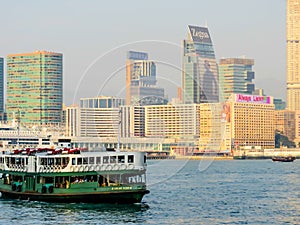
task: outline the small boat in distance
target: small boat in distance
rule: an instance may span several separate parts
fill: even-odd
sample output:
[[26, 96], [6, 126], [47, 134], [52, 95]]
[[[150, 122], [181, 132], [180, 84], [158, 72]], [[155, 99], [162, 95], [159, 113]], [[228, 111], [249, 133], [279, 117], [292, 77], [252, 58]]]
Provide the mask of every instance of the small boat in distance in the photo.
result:
[[150, 192], [146, 187], [146, 154], [141, 152], [103, 151], [90, 151], [79, 149], [69, 149], [65, 148], [60, 150], [46, 149], [28, 149], [24, 151], [4, 152], [0, 156], [0, 190], [2, 198], [52, 202], [61, 202], [65, 203], [69, 202], [98, 203], [140, 203], [144, 195]]
[[272, 156], [272, 161], [285, 162], [293, 162], [296, 158], [293, 156], [274, 156], [273, 158]]

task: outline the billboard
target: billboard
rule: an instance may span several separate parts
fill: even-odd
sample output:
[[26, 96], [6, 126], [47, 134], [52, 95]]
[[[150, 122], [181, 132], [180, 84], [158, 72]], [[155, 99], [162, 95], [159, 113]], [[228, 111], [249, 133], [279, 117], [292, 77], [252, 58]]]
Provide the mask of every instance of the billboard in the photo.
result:
[[222, 122], [230, 122], [230, 103], [228, 102], [224, 102], [222, 105], [221, 121]]
[[132, 51], [128, 51], [127, 54], [127, 59], [134, 60], [148, 60], [148, 54], [143, 52]]
[[189, 32], [191, 37], [194, 42], [199, 42], [212, 43], [209, 33], [208, 28], [195, 26], [189, 25]]
[[236, 94], [236, 96], [235, 101], [238, 102], [245, 102], [252, 103], [267, 104], [271, 104], [271, 97], [269, 96], [264, 96], [250, 95]]

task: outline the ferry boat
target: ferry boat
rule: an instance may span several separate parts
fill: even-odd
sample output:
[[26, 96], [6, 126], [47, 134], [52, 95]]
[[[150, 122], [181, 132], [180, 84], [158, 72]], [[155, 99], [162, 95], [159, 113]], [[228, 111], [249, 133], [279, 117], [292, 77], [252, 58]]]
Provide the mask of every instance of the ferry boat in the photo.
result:
[[293, 156], [274, 156], [273, 158], [272, 156], [272, 161], [279, 162], [292, 162], [297, 158]]
[[0, 154], [0, 171], [1, 175], [0, 184], [0, 190], [2, 198], [29, 200], [35, 201], [58, 202], [109, 203], [139, 203], [145, 194], [149, 193], [146, 187], [146, 155], [142, 152], [99, 151], [86, 151], [79, 149], [61, 149], [57, 150], [47, 149], [28, 149], [26, 150]]

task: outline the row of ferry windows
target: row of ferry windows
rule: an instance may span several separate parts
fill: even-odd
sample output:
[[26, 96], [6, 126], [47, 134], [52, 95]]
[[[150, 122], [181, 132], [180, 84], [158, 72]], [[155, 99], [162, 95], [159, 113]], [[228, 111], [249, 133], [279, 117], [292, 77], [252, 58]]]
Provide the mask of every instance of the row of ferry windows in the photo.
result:
[[[103, 156], [101, 161], [101, 157], [90, 157], [76, 158], [72, 158], [72, 165], [78, 165], [91, 164], [95, 164], [96, 161], [96, 164], [101, 164], [102, 161], [103, 164], [114, 163], [125, 163], [125, 156], [123, 155], [119, 155], [121, 156]], [[127, 159], [127, 163], [134, 163], [134, 155], [128, 155]]]
[[[119, 155], [121, 156], [113, 156], [93, 157], [84, 157], [72, 158], [72, 165], [76, 165], [95, 164], [99, 164], [104, 163], [102, 164], [115, 163], [125, 163], [125, 156], [123, 155]], [[41, 158], [40, 160], [40, 164], [43, 165], [64, 165], [68, 164], [69, 160], [69, 158], [64, 157], [62, 158]], [[134, 163], [134, 155], [128, 155], [127, 159], [127, 163]], [[102, 158], [102, 162], [101, 160]]]

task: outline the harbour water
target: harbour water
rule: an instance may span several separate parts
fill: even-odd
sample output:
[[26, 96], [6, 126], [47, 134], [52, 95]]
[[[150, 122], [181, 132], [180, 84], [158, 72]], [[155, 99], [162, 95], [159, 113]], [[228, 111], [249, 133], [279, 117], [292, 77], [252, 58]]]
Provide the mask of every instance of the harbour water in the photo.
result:
[[83, 204], [62, 204], [35, 202], [15, 200], [0, 200], [1, 215], [0, 224], [300, 224], [300, 159], [290, 163], [272, 162], [272, 160], [230, 160], [220, 161], [208, 160], [204, 161], [188, 160], [154, 160], [148, 162], [148, 170], [147, 177], [151, 193], [145, 196], [141, 204], [129, 205]]

